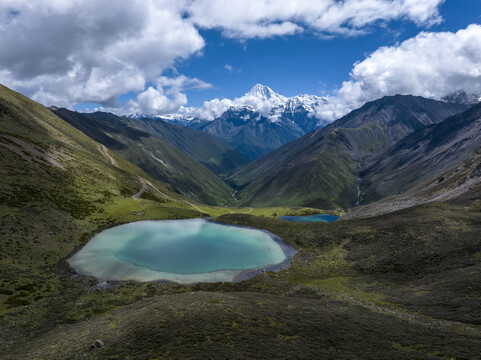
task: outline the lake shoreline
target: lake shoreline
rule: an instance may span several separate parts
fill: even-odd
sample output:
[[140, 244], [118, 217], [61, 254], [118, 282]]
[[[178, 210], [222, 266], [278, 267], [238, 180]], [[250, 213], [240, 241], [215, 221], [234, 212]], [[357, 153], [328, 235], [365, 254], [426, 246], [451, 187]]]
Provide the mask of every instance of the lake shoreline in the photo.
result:
[[[184, 284], [193, 284], [205, 282], [209, 283], [220, 282], [238, 282], [246, 280], [266, 272], [279, 271], [290, 266], [290, 259], [298, 252], [295, 248], [283, 242], [281, 238], [266, 230], [245, 226], [229, 225], [203, 218], [193, 218], [181, 220], [141, 220], [114, 226], [108, 229], [98, 232], [86, 243], [82, 249], [67, 260], [68, 265], [78, 274], [91, 277], [103, 282], [118, 282], [127, 281], [144, 282], [167, 281]], [[255, 231], [264, 234], [265, 241], [271, 241], [277, 245], [278, 258], [283, 259], [282, 261], [271, 259], [275, 263], [246, 268], [215, 268], [211, 271], [186, 272], [165, 268], [161, 269], [151, 266], [130, 261], [118, 256], [117, 252], [130, 240], [115, 240], [119, 237], [108, 240], [110, 244], [98, 239], [95, 243], [91, 243], [102, 231], [110, 231], [114, 228], [141, 223], [153, 225], [165, 221], [164, 225], [174, 228], [174, 237], [182, 231], [181, 221], [195, 221], [197, 226], [201, 226], [200, 231], [205, 224], [210, 224], [223, 227], [229, 227], [249, 230], [246, 234], [237, 234], [241, 239], [245, 236], [255, 236]], [[251, 256], [247, 254], [260, 254], [250, 249], [243, 256]], [[262, 242], [255, 246], [268, 246]], [[124, 235], [125, 230], [120, 233]], [[146, 254], [151, 255], [148, 250]], [[154, 233], [159, 234], [159, 230]], [[228, 242], [223, 246], [228, 246]], [[180, 227], [175, 229], [176, 225]], [[95, 249], [100, 246], [99, 250]], [[252, 235], [248, 235], [252, 231]], [[158, 246], [162, 246], [160, 242]], [[108, 270], [115, 269], [115, 271]]]

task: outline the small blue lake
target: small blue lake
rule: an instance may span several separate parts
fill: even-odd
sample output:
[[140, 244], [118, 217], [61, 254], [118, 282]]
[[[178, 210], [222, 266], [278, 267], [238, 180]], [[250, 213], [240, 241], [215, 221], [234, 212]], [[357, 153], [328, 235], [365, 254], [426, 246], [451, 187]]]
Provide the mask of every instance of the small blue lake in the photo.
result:
[[333, 222], [335, 221], [340, 217], [338, 216], [326, 214], [318, 214], [320, 215], [299, 216], [281, 216], [280, 218], [284, 220], [299, 222]]
[[71, 266], [79, 272], [104, 280], [135, 280], [139, 281], [168, 280], [184, 283], [222, 281], [235, 281], [256, 275], [263, 269], [272, 269], [289, 265], [288, 258], [294, 254], [295, 250], [282, 242], [279, 238], [265, 231], [210, 222], [202, 219], [191, 219], [187, 220], [141, 221], [118, 226], [101, 232], [95, 236], [76, 254], [68, 260]]

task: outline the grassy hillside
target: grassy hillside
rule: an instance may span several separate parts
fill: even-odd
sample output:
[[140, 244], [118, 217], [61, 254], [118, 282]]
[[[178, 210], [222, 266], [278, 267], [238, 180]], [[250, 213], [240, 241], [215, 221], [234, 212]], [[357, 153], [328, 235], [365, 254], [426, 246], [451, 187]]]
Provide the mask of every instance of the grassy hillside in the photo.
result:
[[[147, 218], [188, 217], [203, 215], [179, 196], [169, 191], [164, 185], [151, 179], [140, 169], [122, 159], [65, 122], [44, 107], [0, 85], [0, 241], [0, 265], [4, 285], [8, 284], [1, 294], [1, 313], [5, 312], [5, 307], [34, 303], [42, 299], [42, 281], [51, 276], [43, 270], [45, 266], [52, 266], [70, 254], [94, 232], [111, 224]], [[23, 275], [38, 284], [24, 297], [17, 297], [18, 293], [12, 292], [11, 287], [15, 288], [22, 283], [11, 284], [9, 279]]]
[[317, 130], [287, 144], [244, 167], [225, 180], [239, 189], [240, 204], [257, 206], [294, 204], [325, 207], [329, 204], [337, 204], [345, 208], [353, 207], [356, 202], [358, 191], [356, 181], [360, 169], [369, 158], [386, 150], [408, 134], [429, 124], [437, 123], [466, 107], [417, 97], [396, 95], [392, 97], [387, 97], [368, 103], [321, 130]]
[[218, 138], [210, 135], [206, 133], [190, 129], [180, 125], [174, 125], [164, 121], [145, 118], [145, 119], [136, 120], [130, 119], [126, 120], [132, 127], [136, 127], [158, 138], [175, 146], [188, 155], [199, 162], [204, 165], [216, 174], [222, 173], [248, 163], [249, 159]]
[[449, 200], [457, 202], [481, 203], [479, 196], [481, 192], [481, 146], [474, 151], [463, 161], [456, 164], [448, 170], [440, 174], [428, 172], [432, 176], [427, 180], [418, 182], [407, 191], [401, 194], [391, 196], [379, 201], [370, 203], [350, 210], [342, 219], [358, 218], [375, 216], [435, 201], [444, 201]]
[[386, 197], [403, 193], [415, 186], [427, 180], [436, 178], [441, 184], [444, 180], [440, 176], [449, 169], [457, 166], [471, 155], [475, 149], [481, 146], [481, 104], [475, 106], [460, 114], [446, 120], [440, 124], [427, 127], [408, 136], [386, 152], [380, 155], [361, 173], [366, 202], [372, 202]]
[[[76, 358], [80, 353], [85, 358], [187, 358], [191, 357], [222, 358], [282, 357], [289, 358], [322, 357], [345, 358], [472, 358], [477, 356], [481, 341], [481, 307], [478, 300], [480, 295], [481, 247], [478, 237], [481, 227], [480, 205], [465, 203], [460, 204], [448, 203], [431, 204], [376, 218], [327, 224], [304, 224], [247, 215], [228, 215], [220, 217], [218, 221], [261, 228], [274, 232], [301, 251], [293, 260], [290, 268], [279, 273], [268, 273], [240, 283], [227, 283], [180, 285], [160, 282], [146, 283], [112, 282], [101, 288], [94, 279], [78, 276], [64, 270], [61, 282], [64, 292], [50, 304], [31, 306], [3, 318], [7, 331], [4, 338], [14, 339], [4, 344], [6, 359], [55, 359]], [[101, 348], [89, 348], [97, 338], [106, 344]]]
[[[195, 204], [172, 192], [138, 168], [86, 136], [43, 107], [8, 89], [0, 87], [0, 325], [0, 359], [71, 359], [234, 358], [318, 358], [412, 359], [477, 358], [481, 347], [481, 244], [481, 186], [474, 186], [444, 202], [436, 202], [377, 217], [330, 223], [294, 223], [275, 218], [287, 212], [303, 213], [315, 210], [283, 207], [267, 209], [238, 209], [245, 214], [232, 214], [238, 210]], [[216, 221], [265, 229], [274, 233], [299, 251], [288, 268], [277, 273], [269, 272], [243, 282], [181, 285], [167, 282], [148, 283], [104, 281], [76, 273], [66, 261], [98, 231], [115, 224], [136, 220], [197, 217], [223, 214]], [[90, 346], [98, 339], [105, 344], [99, 348]]]
[[171, 144], [162, 140], [158, 136], [154, 136], [142, 129], [133, 125], [133, 120], [120, 118], [112, 114], [106, 113], [84, 114], [73, 112], [66, 109], [59, 109], [54, 112], [63, 119], [93, 139], [103, 144], [127, 160], [138, 166], [153, 178], [170, 185], [172, 189], [179, 193], [198, 201], [208, 204], [217, 205], [224, 205], [232, 199], [233, 190], [202, 164], [187, 155]]

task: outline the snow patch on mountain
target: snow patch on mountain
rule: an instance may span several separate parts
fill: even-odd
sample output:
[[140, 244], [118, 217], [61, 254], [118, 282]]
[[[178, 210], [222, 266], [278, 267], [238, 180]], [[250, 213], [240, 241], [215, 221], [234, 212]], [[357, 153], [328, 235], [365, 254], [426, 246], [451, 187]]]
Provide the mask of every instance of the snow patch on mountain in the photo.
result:
[[246, 93], [241, 99], [245, 101], [249, 99], [254, 98], [257, 100], [267, 101], [274, 105], [282, 105], [289, 99], [275, 92], [270, 88], [266, 86], [260, 84], [256, 84], [253, 88]]
[[243, 96], [233, 101], [236, 103], [241, 103], [248, 106], [250, 105], [254, 110], [260, 112], [265, 116], [269, 118], [277, 118], [279, 114], [287, 111], [294, 112], [301, 110], [304, 110], [308, 112], [313, 112], [315, 107], [321, 106], [328, 103], [328, 100], [314, 95], [299, 95], [288, 98], [275, 92], [271, 88], [257, 83], [252, 89]]
[[178, 113], [165, 114], [161, 115], [156, 115], [144, 113], [133, 113], [125, 116], [129, 118], [137, 120], [146, 118], [149, 119], [160, 120], [176, 124], [187, 125], [185, 124], [197, 122], [201, 120], [196, 117], [196, 109], [192, 107], [181, 107]]
[[460, 89], [448, 95], [441, 98], [441, 100], [449, 103], [455, 103], [469, 105], [473, 105], [479, 102], [481, 102], [481, 95], [475, 93], [467, 94], [465, 90], [461, 89]]
[[[137, 114], [132, 114], [127, 117], [138, 119], [145, 117], [155, 119], [184, 124], [204, 120], [213, 120], [219, 117], [227, 111], [248, 112], [254, 112], [258, 114], [257, 118], [265, 117], [272, 123], [287, 121], [295, 122], [296, 117], [302, 116], [317, 119], [320, 125], [325, 125], [328, 121], [318, 116], [318, 109], [327, 105], [329, 102], [326, 98], [313, 95], [300, 95], [288, 98], [273, 91], [270, 87], [259, 84], [256, 84], [254, 87], [241, 97], [233, 99], [215, 99], [204, 102], [203, 106], [198, 108], [188, 107], [181, 107], [177, 113], [173, 114], [159, 115]], [[244, 115], [244, 120], [256, 118], [253, 114], [248, 115]]]

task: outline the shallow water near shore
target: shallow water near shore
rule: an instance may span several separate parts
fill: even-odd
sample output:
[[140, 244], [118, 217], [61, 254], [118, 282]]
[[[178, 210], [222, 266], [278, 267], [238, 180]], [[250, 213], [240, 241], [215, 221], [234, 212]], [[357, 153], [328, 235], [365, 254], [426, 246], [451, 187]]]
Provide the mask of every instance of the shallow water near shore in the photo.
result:
[[141, 221], [122, 225], [103, 231], [95, 236], [76, 254], [68, 260], [71, 266], [79, 272], [105, 280], [135, 280], [139, 281], [168, 280], [184, 283], [223, 281], [234, 281], [254, 276], [264, 269], [268, 270], [289, 264], [288, 258], [295, 253], [294, 249], [282, 243], [279, 238], [265, 231], [209, 222], [202, 219], [185, 220]]

